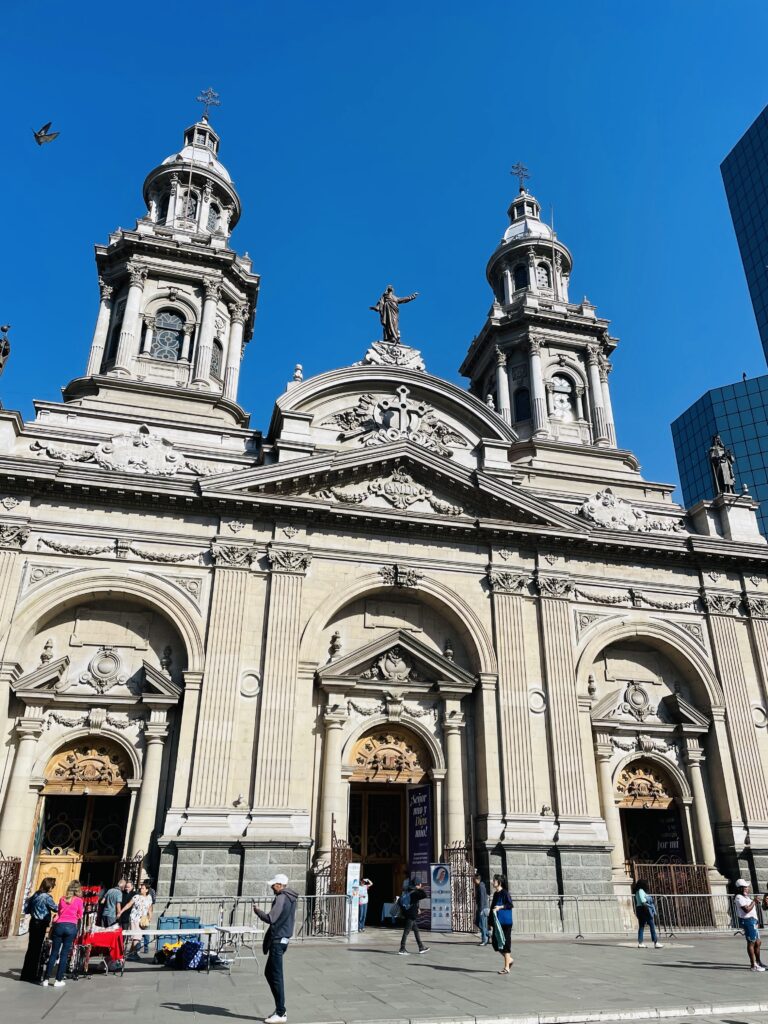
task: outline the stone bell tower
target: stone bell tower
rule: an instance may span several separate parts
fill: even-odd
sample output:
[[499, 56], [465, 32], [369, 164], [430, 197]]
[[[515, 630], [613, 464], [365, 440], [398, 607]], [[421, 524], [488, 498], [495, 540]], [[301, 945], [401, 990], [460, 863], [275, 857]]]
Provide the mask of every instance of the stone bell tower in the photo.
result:
[[598, 317], [594, 307], [585, 297], [579, 304], [569, 301], [569, 285], [573, 262], [571, 253], [541, 217], [540, 202], [525, 188], [526, 169], [518, 164], [520, 187], [508, 210], [510, 224], [490, 258], [486, 273], [495, 298], [483, 328], [473, 341], [460, 372], [470, 378], [470, 390], [495, 408], [499, 415], [514, 428], [522, 444], [512, 459], [533, 460], [547, 474], [547, 465], [555, 473], [561, 471], [563, 462], [573, 462], [574, 449], [580, 449], [582, 462], [588, 451], [606, 450], [616, 452], [616, 437], [609, 388], [610, 356], [619, 342], [608, 333], [609, 321]]
[[259, 283], [248, 256], [240, 256], [229, 247], [229, 238], [241, 215], [240, 199], [229, 174], [219, 158], [220, 139], [208, 120], [209, 93], [203, 117], [184, 132], [182, 147], [153, 169], [144, 181], [143, 196], [147, 211], [132, 230], [119, 228], [96, 251], [101, 300], [85, 376], [70, 383], [63, 394], [67, 402], [90, 404], [97, 393], [100, 403], [136, 406], [159, 413], [166, 408], [178, 416], [183, 403], [185, 418], [242, 425], [246, 417], [237, 402], [239, 373], [244, 347], [252, 335]]

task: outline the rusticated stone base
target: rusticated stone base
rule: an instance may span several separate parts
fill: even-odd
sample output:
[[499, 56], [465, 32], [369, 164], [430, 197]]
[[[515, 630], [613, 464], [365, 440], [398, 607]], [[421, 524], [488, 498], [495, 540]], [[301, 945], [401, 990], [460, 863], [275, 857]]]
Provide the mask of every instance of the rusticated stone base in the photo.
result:
[[506, 874], [512, 894], [520, 896], [549, 895], [565, 895], [580, 896], [609, 895], [613, 893], [610, 853], [603, 848], [571, 847], [564, 849], [556, 845], [532, 846], [498, 844], [492, 847], [482, 847], [477, 850], [476, 862], [484, 877], [490, 878], [495, 873]]
[[277, 873], [285, 873], [290, 880], [291, 887], [303, 894], [306, 890], [308, 867], [308, 847], [299, 845], [293, 846], [267, 844], [259, 845], [205, 840], [197, 842], [172, 842], [162, 847], [157, 885], [159, 895], [189, 898], [212, 896], [236, 897], [242, 895], [256, 897], [267, 895], [266, 883]]
[[564, 895], [585, 896], [610, 895], [614, 892], [612, 878], [610, 851], [600, 848], [567, 848], [557, 847], [557, 854], [559, 865], [561, 890]]

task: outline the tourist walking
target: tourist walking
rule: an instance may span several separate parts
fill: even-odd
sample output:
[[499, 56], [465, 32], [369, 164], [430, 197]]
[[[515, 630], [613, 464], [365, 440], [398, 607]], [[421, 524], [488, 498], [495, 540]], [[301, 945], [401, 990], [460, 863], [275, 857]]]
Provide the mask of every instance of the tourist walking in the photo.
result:
[[511, 936], [513, 920], [513, 909], [514, 905], [508, 889], [507, 879], [504, 875], [494, 874], [492, 881], [493, 892], [490, 909], [492, 928], [492, 944], [494, 949], [503, 956], [503, 967], [498, 973], [504, 975], [510, 973], [510, 969], [514, 962], [511, 952]]
[[745, 935], [751, 971], [762, 972], [766, 970], [765, 966], [761, 964], [761, 942], [758, 927], [757, 898], [750, 895], [750, 885], [747, 880], [740, 878], [735, 881], [736, 895], [734, 901], [739, 924]]
[[[130, 911], [130, 930], [134, 932], [150, 928], [152, 916], [153, 903], [148, 884], [144, 881], [139, 887], [138, 893], [133, 896]], [[132, 960], [139, 960], [138, 951], [143, 939], [133, 938], [128, 958]]]
[[102, 927], [107, 928], [113, 927], [117, 922], [120, 915], [122, 904], [124, 900], [124, 891], [126, 880], [122, 878], [117, 884], [108, 889], [100, 901], [100, 923]]
[[293, 934], [298, 893], [287, 886], [289, 882], [287, 875], [277, 874], [268, 883], [275, 895], [271, 908], [267, 913], [258, 908], [254, 902], [252, 906], [253, 912], [263, 921], [269, 925], [263, 940], [263, 952], [268, 956], [265, 968], [265, 976], [275, 1002], [275, 1011], [265, 1019], [265, 1024], [284, 1024], [287, 1020], [283, 965], [283, 958]]
[[371, 880], [367, 878], [363, 878], [360, 883], [359, 890], [359, 914], [358, 929], [360, 932], [364, 931], [366, 922], [369, 899], [369, 890], [373, 884]]
[[84, 905], [80, 881], [71, 881], [67, 887], [66, 896], [59, 901], [51, 931], [51, 950], [44, 979], [42, 985], [47, 987], [59, 960], [54, 987], [63, 987], [65, 983], [64, 978], [71, 950], [83, 917]]
[[475, 923], [479, 930], [481, 940], [479, 945], [484, 946], [489, 945], [489, 935], [488, 922], [490, 909], [489, 904], [489, 897], [487, 887], [483, 881], [480, 873], [476, 872], [474, 877], [475, 895]]
[[56, 881], [54, 877], [45, 877], [36, 892], [30, 896], [26, 902], [26, 911], [30, 916], [28, 936], [28, 945], [20, 977], [22, 981], [36, 983], [40, 981], [41, 956], [44, 939], [52, 918], [52, 914], [57, 911], [57, 904], [50, 894], [54, 887]]
[[656, 908], [652, 897], [647, 894], [648, 884], [643, 878], [636, 881], [633, 887], [634, 907], [638, 923], [637, 948], [646, 948], [644, 941], [644, 933], [646, 925], [648, 925], [654, 948], [663, 948], [663, 944], [659, 942], [655, 926]]
[[419, 903], [427, 897], [422, 881], [413, 881], [410, 888], [406, 889], [404, 885], [399, 901], [405, 922], [400, 942], [399, 955], [409, 955], [406, 946], [408, 935], [412, 931], [416, 940], [419, 954], [427, 953], [430, 947], [425, 946], [422, 941], [418, 925]]

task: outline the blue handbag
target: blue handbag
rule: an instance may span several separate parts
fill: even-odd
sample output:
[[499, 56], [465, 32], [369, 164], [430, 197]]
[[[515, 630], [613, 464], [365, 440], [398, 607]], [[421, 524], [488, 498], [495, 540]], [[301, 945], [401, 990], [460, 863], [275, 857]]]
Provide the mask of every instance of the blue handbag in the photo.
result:
[[496, 911], [497, 919], [502, 926], [512, 926], [513, 922], [513, 913], [511, 908], [502, 907]]

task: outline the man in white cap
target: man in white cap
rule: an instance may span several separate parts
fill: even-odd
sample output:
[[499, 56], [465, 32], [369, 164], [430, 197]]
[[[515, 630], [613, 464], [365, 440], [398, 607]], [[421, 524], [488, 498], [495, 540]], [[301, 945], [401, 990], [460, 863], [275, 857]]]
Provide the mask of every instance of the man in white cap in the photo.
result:
[[289, 878], [284, 874], [276, 874], [268, 883], [276, 896], [268, 913], [258, 908], [254, 902], [252, 906], [253, 911], [258, 917], [269, 925], [263, 940], [263, 952], [268, 955], [265, 971], [265, 976], [275, 1001], [275, 1011], [265, 1019], [265, 1024], [284, 1024], [287, 1020], [283, 968], [283, 957], [293, 934], [298, 893], [288, 887]]
[[735, 883], [736, 894], [734, 902], [739, 923], [745, 935], [751, 971], [762, 972], [766, 970], [760, 960], [761, 943], [758, 929], [757, 900], [749, 894], [750, 882], [740, 877]]

